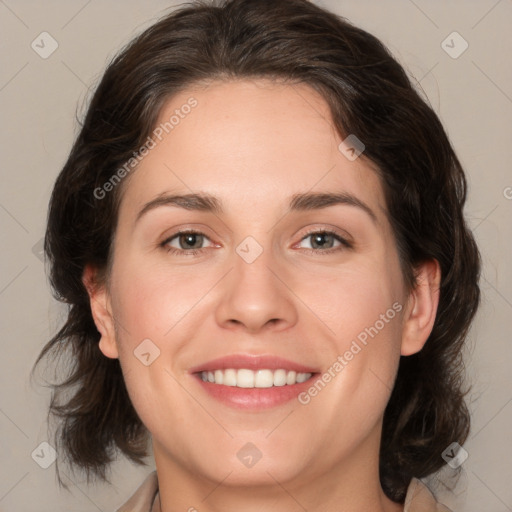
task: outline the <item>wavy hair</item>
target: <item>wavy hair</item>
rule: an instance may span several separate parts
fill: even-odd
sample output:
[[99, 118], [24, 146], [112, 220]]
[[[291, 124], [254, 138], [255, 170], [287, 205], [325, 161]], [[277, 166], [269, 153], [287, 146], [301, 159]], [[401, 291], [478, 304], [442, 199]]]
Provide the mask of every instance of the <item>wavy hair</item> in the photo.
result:
[[308, 85], [318, 91], [329, 105], [335, 127], [342, 138], [354, 133], [365, 145], [364, 158], [373, 163], [381, 181], [407, 287], [415, 286], [415, 267], [424, 260], [437, 259], [441, 268], [440, 302], [433, 330], [423, 349], [416, 354], [401, 358], [395, 385], [384, 415], [380, 455], [380, 482], [388, 498], [402, 503], [412, 477], [422, 478], [443, 467], [442, 451], [454, 440], [462, 445], [469, 434], [470, 418], [465, 399], [462, 348], [479, 303], [480, 254], [463, 215], [467, 187], [464, 172], [438, 117], [414, 87], [403, 68], [376, 37], [306, 0], [217, 0], [193, 2], [171, 12], [133, 39], [109, 64], [89, 103], [85, 118], [67, 160], [56, 181], [50, 201], [44, 247], [55, 297], [68, 306], [65, 324], [43, 348], [32, 370], [47, 356], [68, 355], [68, 373], [62, 382], [53, 382], [49, 411], [60, 423], [54, 441], [69, 464], [107, 482], [106, 470], [119, 451], [135, 463], [146, 464], [148, 433], [129, 399], [118, 360], [105, 357], [98, 348], [100, 336], [94, 323], [82, 275], [86, 264], [94, 265], [108, 278], [120, 196], [127, 180], [100, 199], [96, 193], [143, 144], [154, 128], [161, 108], [174, 93], [203, 81], [263, 78]]

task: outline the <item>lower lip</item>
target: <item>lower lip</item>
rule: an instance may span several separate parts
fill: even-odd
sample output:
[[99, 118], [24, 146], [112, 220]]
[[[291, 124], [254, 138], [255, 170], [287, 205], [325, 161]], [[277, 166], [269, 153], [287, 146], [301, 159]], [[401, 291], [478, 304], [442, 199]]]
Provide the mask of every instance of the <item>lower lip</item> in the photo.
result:
[[243, 388], [232, 386], [221, 385], [203, 381], [199, 375], [195, 374], [194, 376], [205, 391], [212, 397], [228, 406], [238, 409], [248, 409], [255, 410], [273, 408], [284, 404], [296, 398], [310, 386], [317, 374], [313, 374], [311, 378], [304, 382], [291, 385], [279, 386], [275, 386], [268, 388]]

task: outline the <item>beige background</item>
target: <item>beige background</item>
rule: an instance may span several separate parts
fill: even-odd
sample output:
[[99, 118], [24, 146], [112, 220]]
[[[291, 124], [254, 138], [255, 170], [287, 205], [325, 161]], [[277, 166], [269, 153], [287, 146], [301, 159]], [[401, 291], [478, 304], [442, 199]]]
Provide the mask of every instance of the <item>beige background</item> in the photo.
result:
[[[106, 64], [121, 46], [178, 2], [155, 0], [147, 2], [128, 1], [0, 0], [0, 37], [2, 64], [0, 69], [1, 155], [0, 224], [2, 237], [0, 287], [1, 327], [0, 390], [0, 512], [112, 511], [126, 500], [151, 468], [135, 468], [123, 459], [113, 466], [113, 486], [88, 487], [83, 481], [69, 479], [72, 495], [56, 486], [55, 465], [43, 470], [30, 455], [42, 442], [47, 441], [46, 412], [50, 391], [29, 383], [28, 375], [37, 354], [61, 321], [63, 309], [51, 299], [41, 259], [37, 258], [40, 240], [44, 234], [46, 211], [52, 185], [67, 156], [77, 129], [75, 115], [83, 113], [89, 90], [97, 84]], [[483, 302], [471, 334], [467, 357], [468, 376], [474, 385], [470, 405], [473, 415], [472, 433], [465, 447], [469, 455], [462, 467], [464, 472], [454, 492], [442, 491], [444, 502], [459, 512], [512, 511], [512, 446], [510, 439], [512, 420], [511, 334], [512, 302], [512, 271], [510, 266], [512, 227], [512, 64], [512, 0], [449, 1], [405, 0], [318, 0], [318, 4], [329, 8], [381, 38], [417, 80], [444, 124], [467, 172], [470, 188], [466, 213], [484, 258]], [[31, 47], [31, 43], [45, 30], [59, 43], [56, 51], [44, 60]], [[454, 60], [440, 45], [455, 30], [470, 44], [467, 50]], [[454, 39], [454, 51], [461, 48], [462, 40]]]

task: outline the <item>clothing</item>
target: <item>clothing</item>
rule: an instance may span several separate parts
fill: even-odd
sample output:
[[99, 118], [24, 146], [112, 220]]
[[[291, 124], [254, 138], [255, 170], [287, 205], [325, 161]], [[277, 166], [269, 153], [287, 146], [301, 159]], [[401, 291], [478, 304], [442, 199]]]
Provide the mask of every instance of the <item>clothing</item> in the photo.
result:
[[[116, 510], [116, 512], [161, 512], [160, 502], [158, 492], [158, 483], [156, 471], [152, 471], [147, 477], [138, 489], [126, 503]], [[404, 512], [452, 512], [449, 508], [437, 502], [430, 491], [420, 480], [413, 478], [408, 488], [404, 506]]]

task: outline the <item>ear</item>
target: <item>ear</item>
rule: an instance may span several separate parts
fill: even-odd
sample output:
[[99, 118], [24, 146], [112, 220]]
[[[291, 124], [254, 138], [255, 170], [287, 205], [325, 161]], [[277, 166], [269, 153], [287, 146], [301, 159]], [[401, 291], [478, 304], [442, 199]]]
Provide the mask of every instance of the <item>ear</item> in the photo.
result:
[[88, 293], [89, 297], [92, 315], [97, 329], [101, 335], [99, 343], [99, 348], [106, 357], [113, 358], [118, 358], [118, 352], [115, 335], [114, 320], [112, 313], [110, 300], [105, 284], [98, 284], [97, 273], [97, 269], [90, 265], [86, 265], [82, 277], [82, 281]]
[[441, 276], [440, 266], [437, 260], [431, 259], [422, 263], [417, 269], [417, 283], [414, 289], [410, 293], [407, 306], [403, 320], [401, 355], [405, 356], [420, 352], [431, 333], [436, 317], [439, 299]]

